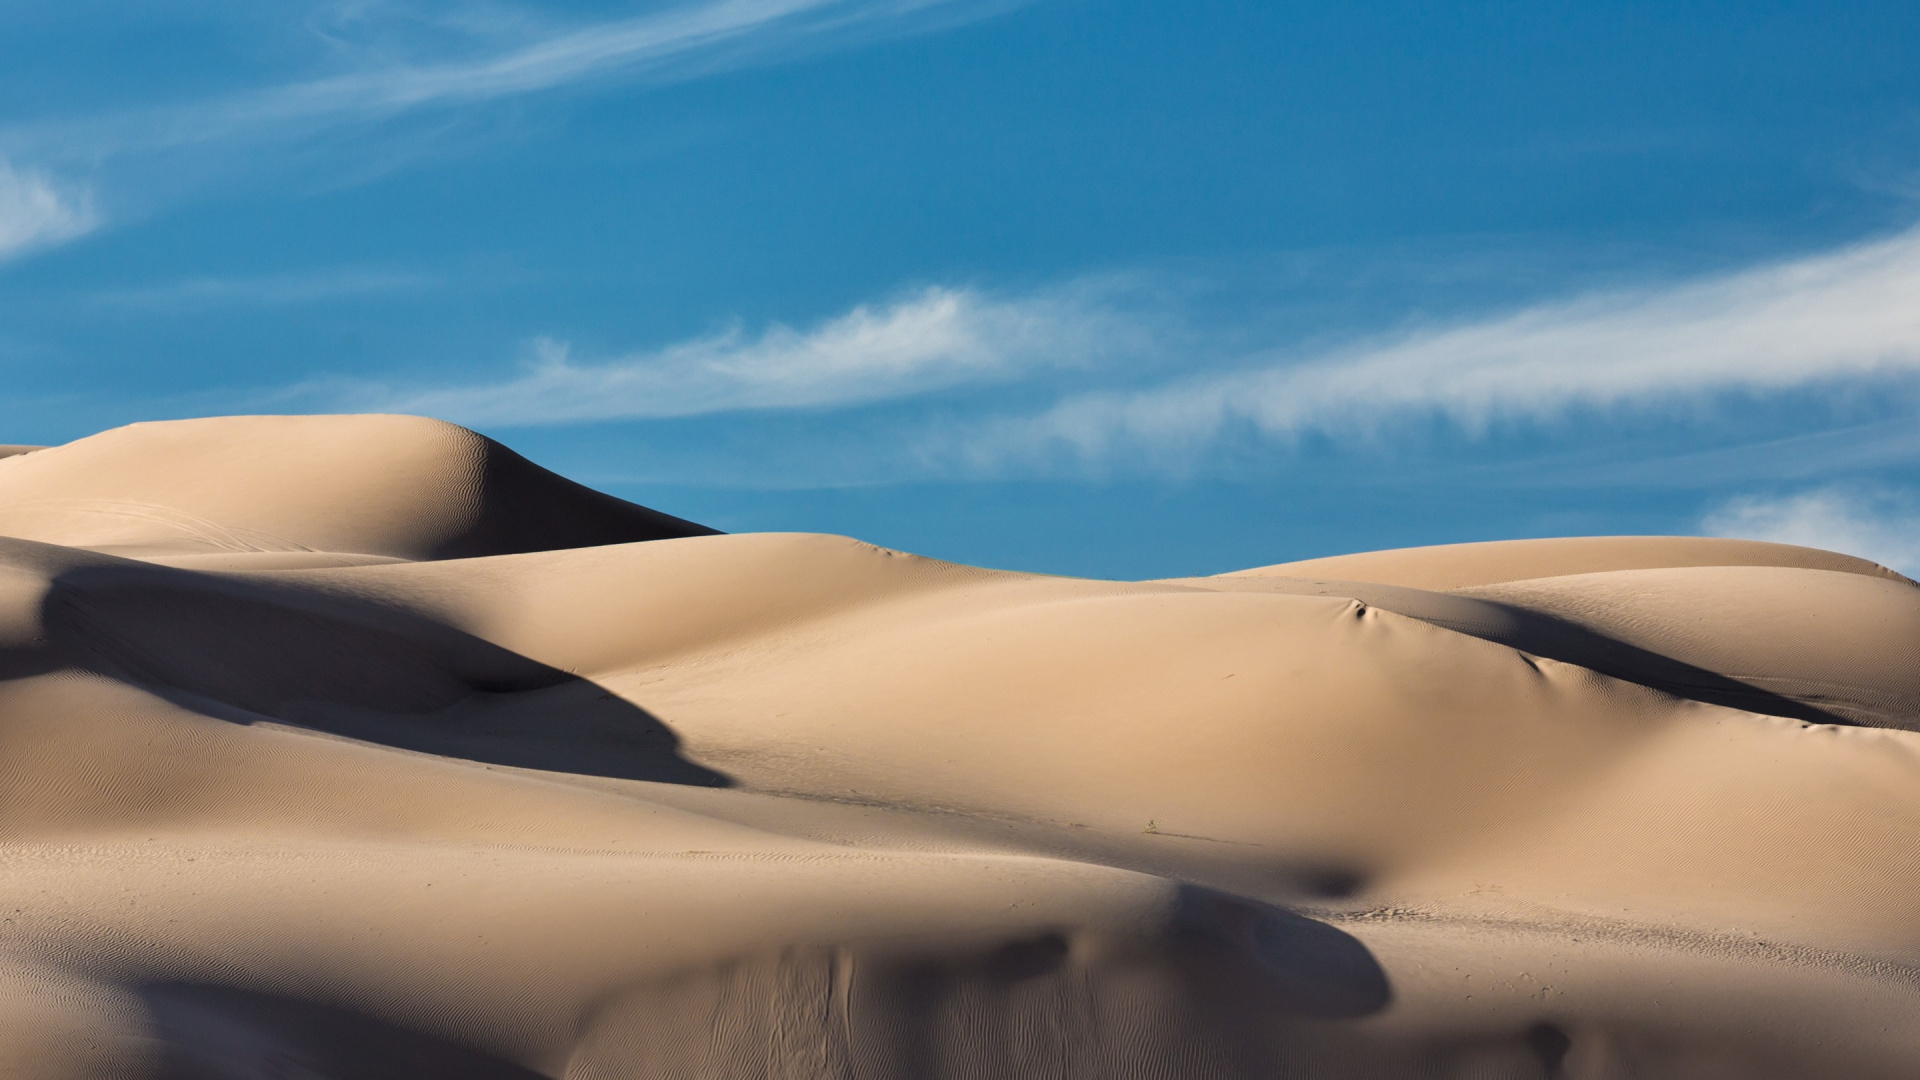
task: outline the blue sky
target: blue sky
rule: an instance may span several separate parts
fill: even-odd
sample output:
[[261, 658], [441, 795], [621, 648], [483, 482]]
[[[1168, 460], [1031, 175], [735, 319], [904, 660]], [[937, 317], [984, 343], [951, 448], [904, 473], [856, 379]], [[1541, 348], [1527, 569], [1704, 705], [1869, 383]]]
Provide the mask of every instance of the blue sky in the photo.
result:
[[1821, 543], [1920, 571], [1920, 10], [1911, 3], [1157, 3], [1086, 0], [762, 0], [527, 4], [423, 0], [0, 3], [0, 442], [55, 443], [134, 420], [241, 412], [414, 411], [467, 423], [580, 480], [723, 528], [828, 531], [987, 566], [1126, 577], [1205, 573], [1348, 550], [1535, 535], [1710, 532]]

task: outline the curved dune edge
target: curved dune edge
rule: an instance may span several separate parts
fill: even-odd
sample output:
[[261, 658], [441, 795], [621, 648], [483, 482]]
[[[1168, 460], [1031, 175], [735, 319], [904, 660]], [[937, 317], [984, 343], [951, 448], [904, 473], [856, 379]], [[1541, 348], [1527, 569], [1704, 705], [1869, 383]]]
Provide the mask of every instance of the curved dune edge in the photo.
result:
[[1220, 576], [1315, 578], [1359, 581], [1444, 591], [1529, 579], [1615, 571], [1718, 566], [1777, 567], [1822, 570], [1886, 578], [1913, 584], [1904, 576], [1870, 561], [1825, 550], [1759, 541], [1701, 537], [1649, 537], [1631, 536], [1533, 539], [1445, 545], [1352, 554], [1259, 567]]
[[0, 1075], [47, 1077], [1435, 1077], [1906, 1077], [1920, 1064], [1916, 827], [1920, 825], [1920, 587], [1848, 556], [1740, 542], [1621, 538], [1374, 553], [1184, 581], [1120, 583], [979, 570], [818, 534], [724, 535], [578, 488], [460, 429], [407, 417], [221, 419], [142, 426], [0, 462]]
[[714, 530], [605, 495], [544, 470], [490, 439], [454, 425], [415, 416], [255, 416], [134, 424], [60, 446], [0, 458], [0, 535], [140, 556], [243, 556], [269, 552], [284, 564], [302, 553], [321, 552], [415, 560], [466, 557], [710, 534]]

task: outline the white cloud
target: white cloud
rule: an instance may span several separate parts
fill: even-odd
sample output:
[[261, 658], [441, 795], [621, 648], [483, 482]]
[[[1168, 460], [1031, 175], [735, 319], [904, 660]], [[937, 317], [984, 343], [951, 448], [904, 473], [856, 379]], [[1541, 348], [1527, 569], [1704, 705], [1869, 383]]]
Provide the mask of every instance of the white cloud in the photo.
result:
[[[883, 37], [933, 31], [1016, 6], [1029, 0], [695, 0], [643, 4], [643, 14], [590, 21], [545, 7], [456, 0], [422, 3], [349, 2], [311, 13], [308, 38], [323, 44], [326, 74], [162, 104], [135, 102], [87, 115], [0, 122], [0, 260], [98, 228], [89, 190], [58, 186], [42, 172], [8, 169], [7, 158], [87, 172], [114, 194], [120, 217], [135, 217], [242, 177], [293, 176], [302, 185], [353, 185], [419, 162], [460, 143], [518, 130], [525, 119], [510, 111], [482, 113], [476, 107], [581, 85], [691, 80]], [[410, 116], [427, 121], [404, 131], [392, 127]]]
[[0, 157], [0, 262], [28, 251], [76, 237], [93, 229], [98, 223], [90, 195], [85, 190], [60, 186], [45, 173], [37, 170], [17, 168]]
[[1117, 314], [1089, 307], [1069, 293], [1005, 300], [964, 289], [932, 288], [885, 307], [862, 306], [805, 332], [778, 324], [754, 336], [736, 329], [648, 352], [597, 363], [575, 363], [566, 345], [545, 340], [538, 345], [536, 362], [516, 378], [489, 384], [408, 392], [362, 387], [345, 395], [357, 407], [427, 414], [472, 424], [507, 425], [627, 418], [678, 417], [734, 410], [842, 406], [902, 397], [967, 383], [1016, 377], [1038, 368], [1084, 365], [1121, 350], [1143, 348], [1147, 331]]
[[[1011, 295], [937, 286], [889, 304], [862, 307], [804, 330], [778, 325], [754, 334], [739, 328], [625, 356], [583, 362], [561, 343], [543, 342], [526, 370], [499, 381], [451, 387], [308, 384], [280, 396], [335, 407], [415, 412], [495, 426], [694, 416], [735, 410], [826, 409], [896, 399], [966, 385], [1032, 380], [1022, 398], [1053, 394], [1053, 405], [1025, 415], [967, 400], [887, 426], [864, 428], [917, 470], [982, 475], [1089, 469], [1185, 469], [1247, 431], [1281, 442], [1308, 431], [1369, 436], [1413, 420], [1439, 418], [1472, 431], [1499, 420], [1549, 421], [1571, 409], [1665, 407], [1718, 394], [1871, 386], [1877, 377], [1920, 375], [1920, 230], [1809, 257], [1652, 288], [1587, 295], [1482, 320], [1311, 351], [1262, 347], [1252, 318], [1202, 319], [1192, 288], [1136, 277], [1083, 280], [1050, 290]], [[1854, 431], [1872, 445], [1775, 448], [1776, 453], [1859, 465], [1906, 453], [1907, 427]], [[1774, 478], [1821, 475], [1810, 469], [1771, 468]]]
[[1440, 415], [1472, 429], [1500, 419], [1545, 419], [1577, 406], [1618, 406], [1730, 391], [1773, 391], [1830, 379], [1920, 370], [1920, 231], [1824, 254], [1651, 290], [1597, 295], [1539, 306], [1515, 314], [1307, 355], [1274, 350], [1212, 373], [1142, 390], [1089, 392], [1066, 399], [1041, 415], [997, 420], [975, 430], [960, 453], [979, 466], [1067, 454], [1087, 462], [1130, 452], [1169, 453], [1203, 447], [1234, 428], [1285, 438], [1308, 430], [1372, 432], [1402, 416]]
[[[450, 51], [469, 55], [405, 60], [380, 47], [356, 70], [209, 100], [112, 115], [86, 122], [12, 131], [9, 143], [79, 152], [93, 159], [227, 141], [296, 138], [333, 126], [378, 121], [416, 110], [463, 106], [538, 92], [601, 78], [642, 76], [678, 64], [703, 74], [729, 65], [713, 61], [722, 52], [741, 62], [820, 39], [884, 25], [903, 32], [915, 27], [913, 16], [944, 9], [992, 9], [985, 0], [707, 0], [630, 17], [556, 29], [543, 20], [489, 18], [513, 33], [475, 56], [469, 43]], [[350, 10], [354, 19], [366, 16], [358, 5]]]
[[620, 68], [634, 68], [742, 37], [802, 13], [833, 5], [837, 0], [719, 0], [628, 19], [606, 22], [552, 35], [476, 60], [410, 65], [399, 64], [292, 85], [224, 103], [220, 108], [232, 123], [278, 122], [340, 116], [377, 116], [425, 106], [463, 104], [548, 89]]
[[1920, 574], [1920, 509], [1907, 500], [1888, 494], [1870, 494], [1838, 488], [1823, 488], [1781, 497], [1742, 496], [1725, 502], [1702, 519], [1701, 530], [1704, 534], [1781, 542], [1842, 552], [1871, 560], [1910, 575]]

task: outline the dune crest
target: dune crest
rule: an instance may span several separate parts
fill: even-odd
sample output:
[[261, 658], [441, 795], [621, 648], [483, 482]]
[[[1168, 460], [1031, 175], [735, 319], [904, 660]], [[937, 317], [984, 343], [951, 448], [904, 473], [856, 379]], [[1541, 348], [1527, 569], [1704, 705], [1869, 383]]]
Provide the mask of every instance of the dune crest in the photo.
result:
[[1519, 580], [1613, 571], [1722, 566], [1782, 567], [1833, 571], [1908, 581], [1904, 576], [1865, 559], [1817, 549], [1760, 541], [1704, 537], [1625, 537], [1554, 538], [1443, 545], [1352, 554], [1247, 569], [1222, 577], [1274, 577], [1352, 580], [1436, 590], [1451, 590]]
[[300, 565], [299, 556], [324, 552], [415, 560], [479, 556], [708, 534], [714, 530], [604, 495], [540, 468], [492, 440], [455, 425], [415, 417], [374, 415], [342, 417], [258, 416], [134, 424], [54, 448], [0, 458], [0, 535], [143, 556], [203, 556], [241, 567], [249, 555], [272, 553], [261, 565]]
[[724, 534], [579, 487], [462, 428], [405, 417], [246, 417], [140, 425], [0, 460], [0, 1075], [36, 1077], [943, 1078], [1907, 1077], [1920, 1068], [1920, 908], [1919, 586], [1879, 566], [1834, 553], [1740, 541], [1634, 537], [1512, 542], [1342, 556], [1190, 580], [1111, 582], [979, 570], [827, 535]]

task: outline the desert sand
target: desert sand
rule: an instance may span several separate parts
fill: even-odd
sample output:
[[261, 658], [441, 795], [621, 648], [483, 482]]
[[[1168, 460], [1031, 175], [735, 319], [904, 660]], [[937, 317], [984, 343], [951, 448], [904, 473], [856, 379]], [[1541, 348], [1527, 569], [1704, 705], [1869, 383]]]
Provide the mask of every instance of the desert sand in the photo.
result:
[[1076, 1078], [1915, 1077], [1920, 1069], [1920, 586], [1842, 554], [1746, 541], [1637, 537], [1523, 541], [1369, 553], [1158, 583], [1083, 580], [976, 569], [819, 534], [728, 535], [574, 485], [468, 430], [420, 418], [233, 417], [136, 425], [51, 448], [0, 446], [0, 1075], [39, 1078]]

